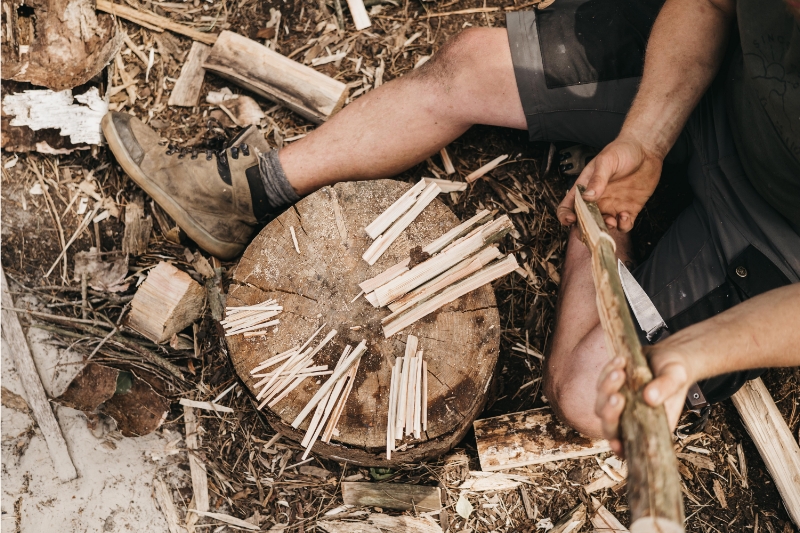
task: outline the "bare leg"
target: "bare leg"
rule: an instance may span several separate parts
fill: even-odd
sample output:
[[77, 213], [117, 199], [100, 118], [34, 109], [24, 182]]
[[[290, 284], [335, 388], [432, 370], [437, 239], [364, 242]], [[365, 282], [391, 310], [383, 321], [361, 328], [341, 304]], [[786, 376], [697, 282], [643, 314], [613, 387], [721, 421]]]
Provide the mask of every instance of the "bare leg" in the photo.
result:
[[[552, 406], [560, 418], [582, 433], [591, 436], [601, 436], [600, 420], [594, 413], [597, 380], [607, 360], [605, 341], [595, 301], [596, 297], [590, 266], [591, 257], [589, 251], [579, 238], [579, 230], [574, 226], [569, 237], [556, 313], [556, 326], [550, 351], [545, 361], [545, 393]], [[612, 230], [611, 232], [617, 243], [617, 255], [624, 261], [630, 260], [630, 236]]]
[[388, 83], [358, 99], [306, 137], [284, 148], [279, 155], [282, 167], [290, 183], [299, 194], [304, 195], [328, 184], [349, 180], [375, 179], [393, 176], [424, 160], [458, 137], [474, 124], [482, 124], [526, 129], [526, 122], [515, 79], [506, 29], [477, 28], [465, 31], [450, 41], [424, 66]]

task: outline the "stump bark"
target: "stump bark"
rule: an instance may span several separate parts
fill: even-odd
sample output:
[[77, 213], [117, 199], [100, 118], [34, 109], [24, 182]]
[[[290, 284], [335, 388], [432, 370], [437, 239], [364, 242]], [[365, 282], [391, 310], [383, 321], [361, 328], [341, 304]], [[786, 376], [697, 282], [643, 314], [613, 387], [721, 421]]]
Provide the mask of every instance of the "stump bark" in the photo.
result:
[[[366, 339], [368, 351], [362, 359], [355, 384], [338, 425], [339, 434], [328, 445], [317, 441], [313, 451], [327, 457], [367, 466], [388, 466], [429, 459], [444, 453], [460, 441], [484, 406], [499, 352], [499, 316], [492, 287], [484, 286], [467, 294], [388, 339], [384, 338], [380, 320], [390, 313], [387, 308], [376, 309], [362, 297], [352, 300], [360, 291], [358, 284], [407, 257], [413, 247], [426, 245], [459, 223], [457, 217], [437, 198], [371, 267], [360, 257], [372, 242], [363, 229], [410, 186], [390, 179], [381, 181], [344, 183], [326, 187], [299, 202], [265, 227], [248, 247], [233, 274], [227, 302], [229, 306], [251, 305], [273, 297], [285, 306], [277, 332], [261, 337], [232, 336], [228, 340], [231, 359], [238, 374], [252, 392], [257, 379], [250, 378], [250, 370], [263, 360], [303, 342], [325, 322], [325, 331], [336, 328], [340, 333], [315, 357], [315, 363], [334, 366], [345, 346]], [[393, 452], [391, 462], [385, 459], [386, 429], [391, 370], [397, 357], [403, 356], [408, 333], [417, 335], [429, 367], [428, 430], [419, 440], [408, 440], [407, 450]], [[297, 431], [289, 425], [322, 384], [308, 379], [272, 409], [263, 410], [273, 428], [292, 439], [301, 440], [309, 424], [306, 420]], [[296, 253], [289, 227], [294, 227], [301, 253]]]

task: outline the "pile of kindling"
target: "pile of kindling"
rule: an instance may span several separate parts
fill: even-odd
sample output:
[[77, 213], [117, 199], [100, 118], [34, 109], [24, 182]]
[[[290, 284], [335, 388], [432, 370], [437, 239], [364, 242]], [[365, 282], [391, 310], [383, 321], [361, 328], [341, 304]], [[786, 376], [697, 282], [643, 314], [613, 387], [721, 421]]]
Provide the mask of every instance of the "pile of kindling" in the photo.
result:
[[468, 220], [449, 231], [421, 250], [431, 257], [411, 268], [410, 257], [359, 285], [368, 301], [376, 307], [388, 306], [392, 313], [382, 320], [384, 333], [387, 338], [461, 296], [513, 271], [519, 266], [513, 254], [502, 257], [495, 244], [507, 233], [513, 229], [513, 224], [506, 214], [494, 220], [489, 210], [483, 210]]
[[[271, 408], [298, 386], [307, 378], [328, 375], [334, 372], [328, 370], [327, 365], [313, 365], [313, 357], [337, 334], [337, 330], [331, 330], [315, 348], [307, 347], [326, 325], [322, 324], [302, 346], [298, 346], [270, 358], [260, 363], [250, 371], [251, 376], [263, 378], [253, 386], [254, 390], [262, 387], [256, 398], [261, 401], [257, 409], [262, 409], [266, 404]], [[261, 372], [276, 365], [283, 362], [278, 368], [270, 372]]]
[[270, 320], [274, 317], [282, 312], [283, 307], [277, 304], [277, 300], [271, 299], [258, 304], [247, 306], [231, 307], [227, 308], [226, 314], [226, 318], [219, 323], [224, 327], [226, 337], [238, 334], [244, 334], [244, 338], [265, 335], [267, 332], [266, 328], [278, 325], [280, 320]]
[[414, 439], [420, 439], [422, 431], [427, 431], [427, 411], [428, 407], [427, 394], [428, 381], [427, 376], [427, 362], [423, 360], [423, 350], [417, 351], [418, 343], [418, 337], [409, 334], [406, 344], [405, 356], [397, 358], [392, 371], [389, 400], [387, 427], [386, 455], [387, 460], [391, 460], [391, 452], [396, 450], [396, 441], [403, 439], [404, 429], [406, 437], [413, 435]]

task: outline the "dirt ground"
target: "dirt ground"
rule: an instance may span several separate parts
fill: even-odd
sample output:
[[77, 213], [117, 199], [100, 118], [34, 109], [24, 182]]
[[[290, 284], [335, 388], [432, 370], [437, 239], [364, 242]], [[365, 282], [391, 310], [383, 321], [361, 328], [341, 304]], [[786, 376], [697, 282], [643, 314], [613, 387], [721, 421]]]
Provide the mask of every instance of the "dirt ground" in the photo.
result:
[[[340, 464], [320, 458], [295, 468], [302, 449], [285, 439], [264, 449], [274, 434], [240, 385], [222, 402], [234, 409], [233, 415], [200, 414], [204, 430], [201, 455], [208, 468], [212, 510], [252, 521], [264, 530], [310, 532], [325, 513], [342, 505], [340, 486], [342, 480], [380, 480], [445, 486], [448, 506], [439, 518], [444, 531], [542, 531], [585, 497], [581, 487], [602, 473], [594, 457], [514, 470], [533, 481], [514, 490], [466, 495], [476, 509], [466, 521], [455, 512], [459, 484], [478, 464], [474, 437], [470, 432], [453, 452], [438, 460], [385, 472]], [[548, 406], [541, 392], [542, 363], [538, 358], [511, 351], [514, 342], [526, 342], [539, 353], [546, 353], [551, 333], [567, 233], [555, 220], [555, 209], [569, 183], [553, 165], [545, 175], [549, 145], [529, 143], [524, 132], [476, 126], [448, 147], [459, 179], [500, 154], [510, 154], [509, 161], [464, 191], [443, 198], [461, 219], [483, 207], [510, 214], [517, 230], [500, 245], [505, 252], [515, 252], [529, 274], [525, 279], [515, 273], [495, 283], [502, 330], [497, 392], [482, 417]], [[84, 305], [78, 280], [74, 279], [72, 253], [98, 247], [102, 253], [121, 249], [125, 205], [139, 192], [104, 147], [69, 155], [3, 154], [2, 193], [2, 263], [17, 298], [35, 295], [40, 310], [80, 319]], [[349, 84], [352, 98], [371, 88], [382, 65], [384, 82], [403, 74], [441, 47], [447, 39], [468, 26], [505, 26], [503, 12], [424, 18], [425, 14], [488, 6], [516, 9], [512, 2], [466, 0], [445, 2], [390, 1], [374, 4], [371, 29], [356, 33], [345, 6], [345, 32], [329, 29], [337, 24], [334, 2], [198, 1], [191, 3], [128, 2], [197, 27], [232, 30], [252, 38], [280, 13], [279, 31], [269, 38], [277, 51], [301, 61], [347, 49], [347, 58], [317, 68]], [[713, 407], [705, 431], [676, 440], [676, 449], [685, 454], [680, 469], [684, 485], [688, 532], [796, 533], [761, 459], [729, 401]], [[239, 129], [211, 117], [214, 107], [204, 102], [196, 109], [166, 107], [166, 101], [191, 41], [165, 32], [160, 34], [121, 21], [130, 38], [142, 51], [156, 50], [147, 82], [143, 63], [123, 46], [122, 59], [137, 80], [135, 102], [125, 90], [111, 97], [112, 106], [146, 120], [172, 143], [183, 147], [218, 148]], [[237, 381], [223, 340], [208, 313], [200, 327], [200, 357], [184, 348], [161, 347], [157, 353], [182, 369], [184, 381], [157, 374], [159, 369], [134, 365], [109, 348], [95, 356], [108, 365], [155, 374], [165, 397], [210, 400]], [[115, 322], [144, 270], [163, 259], [191, 272], [184, 250], [197, 251], [196, 245], [172, 231], [171, 221], [147, 199], [144, 210], [156, 219], [147, 254], [129, 258], [130, 288], [120, 293], [90, 292], [91, 317]], [[643, 258], [690, 196], [679, 169], [669, 169], [671, 179], [663, 181], [634, 233], [636, 251]], [[84, 216], [76, 214], [77, 185], [88, 178], [96, 180], [102, 197], [112, 199], [121, 212], [82, 231], [69, 250], [65, 277], [60, 265], [45, 277], [61, 251], [60, 234], [70, 238]], [[763, 378], [795, 436], [800, 428], [800, 369], [768, 371]], [[304, 119], [255, 96], [267, 117], [262, 123], [263, 134], [276, 147], [314, 128]], [[65, 326], [51, 330], [53, 343], [86, 357], [99, 339]], [[593, 494], [626, 525], [629, 519], [624, 485]], [[192, 487], [185, 477], [175, 476], [171, 483], [180, 516], [184, 518]], [[157, 433], [165, 438], [183, 434], [182, 409], [176, 404]], [[396, 177], [410, 181], [442, 171], [438, 156]], [[202, 93], [227, 87], [235, 93], [248, 93], [208, 73]], [[326, 31], [334, 36], [326, 50], [304, 45]], [[534, 505], [534, 513], [527, 512], [520, 491], [525, 491]], [[207, 531], [222, 531], [215, 522], [199, 522]], [[46, 188], [49, 195], [36, 194], [36, 184]], [[27, 452], [24, 445], [16, 452], [21, 459]], [[222, 263], [228, 273], [236, 263]], [[3, 531], [7, 525], [5, 497]], [[578, 531], [592, 531], [588, 524]]]

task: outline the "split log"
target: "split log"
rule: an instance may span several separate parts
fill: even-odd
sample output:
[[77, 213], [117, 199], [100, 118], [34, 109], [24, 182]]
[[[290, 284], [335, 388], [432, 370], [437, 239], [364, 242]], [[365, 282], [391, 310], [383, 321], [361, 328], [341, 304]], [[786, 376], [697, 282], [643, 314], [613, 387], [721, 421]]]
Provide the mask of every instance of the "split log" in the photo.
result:
[[152, 231], [153, 221], [151, 216], [144, 217], [144, 200], [141, 195], [137, 195], [126, 205], [124, 219], [125, 227], [122, 245], [123, 254], [128, 255], [138, 256], [146, 253], [149, 240]]
[[13, 300], [8, 291], [7, 281], [2, 266], [0, 266], [0, 278], [2, 297], [2, 335], [10, 349], [15, 368], [25, 392], [27, 402], [31, 409], [32, 414], [44, 437], [53, 462], [56, 473], [61, 481], [68, 481], [76, 478], [77, 474], [68, 449], [60, 428], [51, 408], [25, 336], [16, 314]]
[[757, 378], [746, 383], [732, 398], [746, 428], [757, 448], [783, 500], [786, 510], [796, 526], [800, 527], [800, 449], [786, 423], [761, 379]]
[[403, 515], [399, 516], [392, 516], [381, 513], [371, 513], [363, 520], [320, 520], [315, 523], [316, 527], [328, 533], [352, 533], [356, 531], [360, 533], [443, 533], [442, 528], [428, 519]]
[[347, 95], [347, 86], [343, 83], [302, 64], [292, 60], [254, 41], [229, 31], [222, 31], [202, 67], [268, 99], [285, 106], [313, 122], [318, 124], [325, 121], [342, 107]]
[[26, 82], [58, 92], [85, 84], [101, 72], [119, 51], [123, 42], [122, 36], [113, 17], [103, 14], [96, 14], [93, 0], [5, 0], [3, 4], [5, 18], [2, 41], [2, 79]]
[[125, 320], [125, 325], [138, 332], [152, 341], [160, 344], [169, 341], [174, 335], [190, 325], [201, 316], [205, 300], [205, 290], [187, 274], [167, 262], [160, 262], [149, 274], [137, 291], [131, 303], [131, 309]]
[[671, 435], [663, 406], [654, 409], [644, 402], [642, 390], [652, 379], [652, 374], [642, 351], [618, 274], [614, 240], [609, 235], [599, 210], [594, 203], [585, 203], [581, 196], [582, 192], [580, 187], [575, 196], [575, 210], [584, 241], [591, 253], [591, 270], [597, 294], [596, 300], [609, 358], [619, 356], [627, 361], [627, 380], [621, 392], [627, 400], [621, 418], [621, 435], [629, 467], [628, 496], [632, 519], [631, 532], [636, 533], [653, 531], [683, 532], [684, 513], [680, 480]]
[[[239, 336], [228, 337], [231, 361], [243, 382], [254, 395], [261, 390], [253, 386], [260, 380], [249, 373], [267, 358], [300, 345], [325, 322], [340, 333], [315, 356], [314, 365], [326, 364], [333, 369], [345, 346], [367, 339], [367, 349], [331, 443], [315, 442], [314, 454], [368, 466], [390, 466], [438, 457], [459, 442], [485, 404], [499, 350], [499, 316], [491, 286], [481, 286], [408, 327], [407, 332], [419, 338], [418, 350], [424, 350], [428, 368], [428, 430], [409, 448], [393, 452], [391, 461], [386, 460], [388, 404], [392, 368], [405, 349], [400, 340], [383, 338], [380, 320], [388, 311], [374, 308], [364, 298], [352, 299], [359, 291], [358, 283], [407, 258], [412, 247], [424, 247], [460, 223], [453, 213], [436, 198], [372, 267], [360, 259], [371, 240], [359, 229], [367, 225], [412, 186], [387, 179], [367, 182], [348, 182], [326, 187], [305, 198], [265, 227], [244, 253], [232, 275], [228, 306], [244, 306], [276, 298], [284, 308], [284, 317], [278, 331], [270, 336], [268, 343]], [[291, 426], [294, 419], [330, 376], [320, 382], [309, 378], [274, 405], [262, 409], [273, 429], [299, 442], [308, 428], [308, 419], [295, 429]], [[304, 228], [303, 255], [297, 255], [287, 227]], [[337, 220], [347, 229], [343, 238]]]
[[441, 488], [437, 487], [411, 484], [394, 483], [342, 482], [341, 487], [344, 504], [360, 507], [377, 507], [404, 511], [413, 510], [420, 512], [427, 512], [436, 511], [442, 508], [441, 499]]
[[604, 440], [585, 437], [573, 429], [561, 423], [550, 413], [539, 410], [531, 410], [475, 421], [473, 424], [482, 471], [495, 471], [604, 453], [610, 450], [608, 442]]
[[170, 95], [168, 102], [168, 106], [174, 106], [193, 107], [198, 105], [203, 82], [205, 74], [205, 70], [202, 65], [209, 55], [211, 48], [205, 44], [194, 41], [188, 55], [183, 65], [178, 79]]

